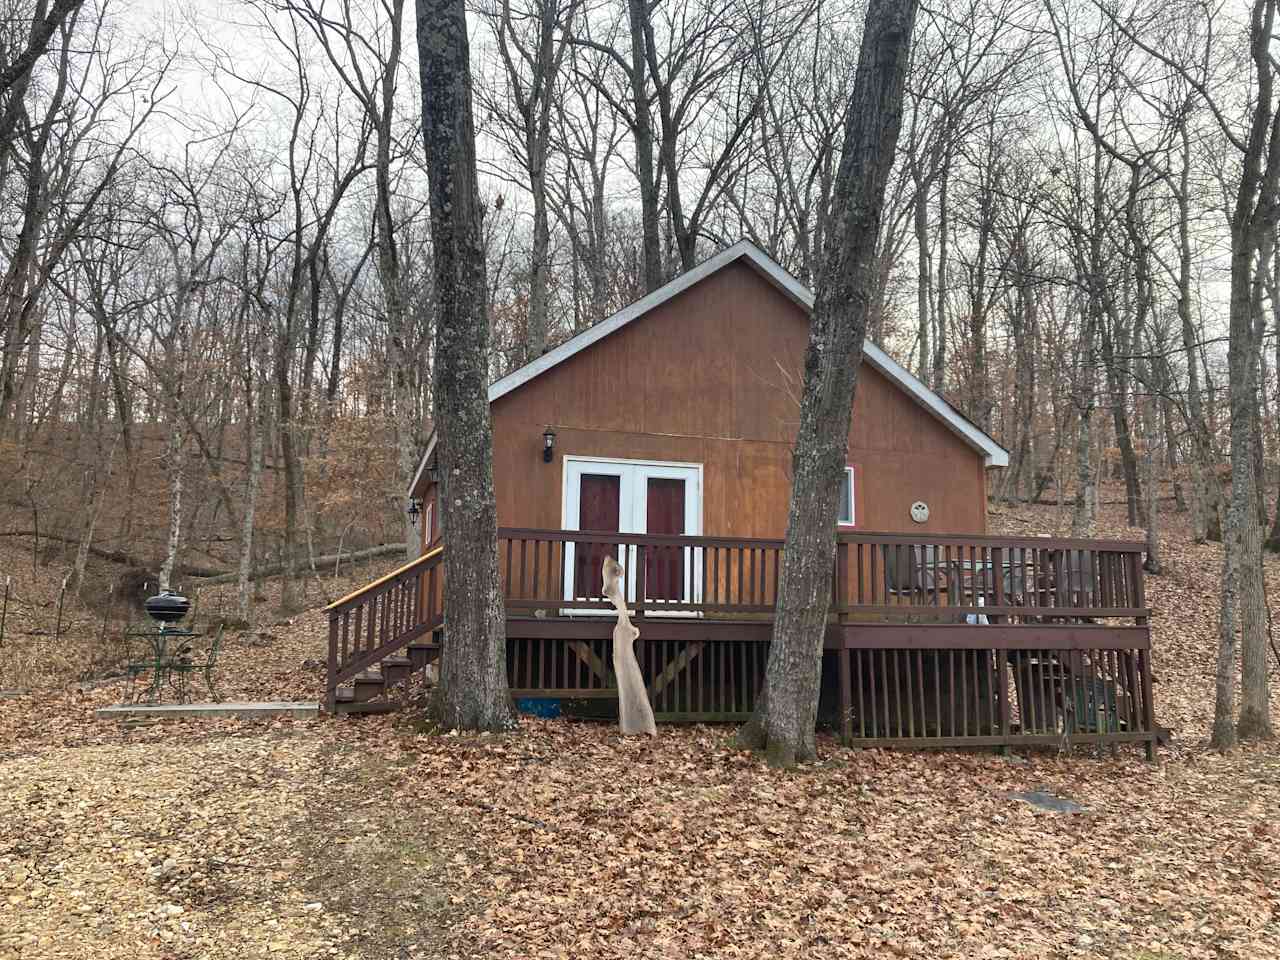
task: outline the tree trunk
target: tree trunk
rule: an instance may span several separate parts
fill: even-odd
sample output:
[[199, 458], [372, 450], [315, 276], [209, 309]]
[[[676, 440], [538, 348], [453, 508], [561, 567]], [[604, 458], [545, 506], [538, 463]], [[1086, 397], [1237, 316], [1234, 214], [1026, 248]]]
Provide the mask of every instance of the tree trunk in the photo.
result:
[[263, 463], [264, 445], [267, 428], [267, 406], [269, 402], [267, 341], [265, 331], [259, 330], [256, 337], [256, 363], [251, 362], [245, 377], [246, 399], [250, 405], [246, 419], [249, 435], [249, 461], [246, 479], [245, 506], [242, 524], [237, 586], [238, 615], [241, 622], [247, 625], [252, 622], [252, 592], [251, 577], [254, 549], [254, 523]]
[[[1268, 295], [1271, 303], [1275, 358], [1275, 368], [1280, 378], [1280, 245], [1272, 243], [1273, 255], [1271, 264], [1261, 264], [1258, 271], [1268, 278]], [[1280, 483], [1277, 488], [1276, 511], [1272, 526], [1264, 545], [1265, 549], [1271, 552], [1280, 552]]]
[[938, 262], [935, 287], [936, 305], [934, 312], [934, 325], [932, 371], [932, 380], [930, 384], [935, 391], [941, 391], [944, 385], [948, 330], [946, 297], [948, 282], [949, 226], [948, 209], [948, 191], [950, 176], [950, 151], [944, 157], [939, 179], [939, 212], [937, 232], [938, 240]]
[[[1159, 408], [1157, 399], [1153, 397], [1147, 404], [1145, 466], [1145, 475], [1144, 479], [1146, 496], [1145, 512], [1146, 528], [1146, 555], [1143, 568], [1148, 574], [1161, 575], [1163, 571], [1158, 523], [1158, 482], [1157, 477]], [[1153, 357], [1158, 355], [1157, 345], [1152, 340], [1149, 351]]]
[[[1267, 635], [1257, 489], [1254, 470], [1257, 352], [1252, 293], [1254, 254], [1262, 245], [1262, 236], [1275, 228], [1277, 183], [1280, 178], [1280, 158], [1273, 128], [1273, 92], [1274, 70], [1269, 48], [1276, 14], [1276, 0], [1254, 0], [1249, 44], [1257, 86], [1248, 140], [1242, 157], [1241, 174], [1231, 220], [1231, 268], [1228, 361], [1228, 385], [1231, 449], [1231, 495], [1224, 540], [1223, 593], [1219, 633], [1219, 655], [1212, 746], [1225, 749], [1238, 739], [1271, 738], [1267, 681]], [[1234, 731], [1231, 727], [1236, 621], [1239, 617], [1242, 668], [1241, 713]]]
[[[1134, 448], [1128, 407], [1129, 395], [1129, 374], [1122, 366], [1129, 361], [1117, 359], [1113, 333], [1104, 321], [1100, 330], [1108, 392], [1111, 398], [1112, 422], [1121, 459], [1122, 474], [1125, 483], [1127, 519], [1130, 526], [1139, 527], [1145, 525], [1144, 508], [1136, 452]], [[1112, 322], [1113, 329], [1118, 330], [1120, 324]]]
[[[1269, 738], [1272, 734], [1269, 712], [1267, 681], [1267, 640], [1258, 502], [1254, 458], [1256, 435], [1256, 385], [1249, 280], [1253, 250], [1232, 251], [1232, 276], [1231, 332], [1228, 352], [1230, 424], [1231, 430], [1231, 493], [1224, 552], [1235, 556], [1224, 561], [1224, 598], [1219, 640], [1225, 646], [1226, 632], [1235, 633], [1235, 617], [1239, 617], [1242, 676], [1240, 713], [1235, 733], [1238, 739]], [[1226, 746], [1218, 737], [1218, 713], [1215, 709], [1215, 746]], [[1235, 583], [1226, 582], [1230, 572]], [[1232, 593], [1230, 606], [1225, 594]]]
[[175, 410], [166, 459], [170, 482], [169, 522], [165, 557], [159, 573], [159, 588], [161, 592], [169, 590], [179, 548], [181, 535], [182, 503], [185, 462], [185, 446], [181, 429]]
[[533, 204], [533, 230], [531, 250], [529, 307], [525, 346], [526, 362], [531, 362], [541, 356], [548, 347], [548, 322], [550, 233], [549, 228], [545, 178], [545, 139], [542, 166], [535, 175], [532, 192]]
[[928, 220], [928, 180], [916, 176], [916, 195], [913, 213], [913, 223], [917, 248], [918, 269], [917, 282], [917, 320], [919, 353], [917, 372], [922, 383], [929, 383], [930, 357], [930, 333], [932, 297], [932, 268], [929, 243]]
[[297, 576], [299, 545], [299, 518], [302, 507], [303, 493], [302, 464], [298, 446], [296, 412], [290, 375], [292, 353], [290, 324], [286, 322], [286, 328], [279, 333], [282, 342], [278, 348], [275, 389], [278, 407], [278, 429], [284, 472], [285, 513], [284, 518], [284, 561], [286, 572], [282, 585], [280, 607], [284, 613], [294, 612], [299, 606], [299, 588]]
[[[78, 599], [83, 585], [86, 567], [105, 494], [109, 488], [114, 471], [116, 444], [119, 439], [118, 435], [113, 442], [105, 464], [105, 477], [99, 478], [99, 464], [95, 463], [89, 470], [89, 487], [86, 498], [85, 523], [80, 542], [78, 546], [73, 572], [74, 593]], [[97, 450], [100, 461], [101, 445], [97, 444]]]
[[662, 285], [663, 278], [659, 231], [659, 198], [654, 173], [654, 148], [651, 117], [649, 112], [647, 76], [647, 59], [645, 53], [645, 35], [649, 14], [646, 0], [628, 0], [631, 48], [631, 62], [630, 77], [634, 122], [632, 131], [635, 142], [641, 206], [644, 293], [650, 292]]
[[448, 729], [499, 730], [511, 727], [514, 718], [506, 677], [505, 613], [498, 573], [496, 507], [493, 485], [492, 425], [488, 400], [489, 334], [481, 208], [478, 192], [466, 15], [463, 0], [417, 0], [417, 28], [423, 108], [423, 130], [429, 188], [434, 276], [437, 303], [433, 400], [441, 484], [440, 504], [443, 534], [446, 541], [444, 603], [446, 617], [436, 709], [440, 723]]
[[[404, 552], [404, 543], [395, 542], [356, 551], [317, 556], [313, 559], [316, 566], [339, 562], [353, 563], [382, 557]], [[240, 575], [239, 570], [227, 573], [202, 572], [188, 569], [188, 575], [202, 578], [201, 587], [238, 582]], [[264, 565], [259, 562], [253, 566], [254, 579], [259, 581], [263, 578], [284, 575], [287, 571], [287, 564], [283, 563]]]
[[764, 751], [770, 764], [788, 766], [816, 758], [815, 729], [823, 638], [830, 599], [839, 493], [846, 457], [853, 402], [868, 317], [874, 303], [877, 239], [881, 222], [885, 188], [901, 124], [903, 91], [917, 2], [913, 0], [870, 0], [845, 132], [844, 147], [832, 199], [831, 219], [818, 278], [805, 361], [805, 380], [792, 464], [793, 484], [770, 654], [762, 701], [752, 719], [739, 730], [740, 744]]
[[[1093, 410], [1090, 399], [1081, 404], [1079, 411], [1079, 420], [1075, 450], [1076, 487], [1071, 524], [1071, 536], [1075, 538], [1091, 536], [1094, 519], [1094, 481], [1091, 461], [1092, 435], [1091, 424]], [[1084, 376], [1092, 376], [1091, 370]]]
[[1183, 157], [1177, 194], [1179, 247], [1178, 290], [1177, 308], [1187, 371], [1187, 403], [1189, 419], [1188, 427], [1192, 459], [1193, 494], [1196, 515], [1193, 519], [1193, 537], [1197, 542], [1222, 541], [1222, 490], [1216, 474], [1217, 463], [1213, 448], [1212, 435], [1206, 418], [1200, 380], [1200, 359], [1197, 334], [1192, 312], [1193, 252], [1190, 236], [1190, 175], [1192, 150], [1190, 138], [1184, 121], [1179, 128]]

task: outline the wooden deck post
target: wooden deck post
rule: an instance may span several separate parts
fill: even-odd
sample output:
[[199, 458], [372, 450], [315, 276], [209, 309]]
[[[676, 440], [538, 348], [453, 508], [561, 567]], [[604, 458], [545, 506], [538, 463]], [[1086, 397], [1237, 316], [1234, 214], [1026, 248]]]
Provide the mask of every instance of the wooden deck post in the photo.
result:
[[[1155, 761], [1155, 725], [1152, 695], [1151, 661], [1149, 644], [1146, 648], [1138, 651], [1140, 679], [1142, 691], [1143, 728], [1151, 736], [1146, 742], [1146, 756], [1149, 761]], [[1145, 593], [1144, 572], [1141, 555], [1135, 552], [1128, 555], [1133, 603], [1136, 608], [1145, 608]], [[1144, 616], [1135, 618], [1135, 623], [1140, 626], [1148, 626], [1148, 618]]]
[[[1011, 711], [1008, 690], [1008, 650], [999, 648], [996, 652], [996, 690], [1001, 736], [1007, 739], [1011, 734]], [[1007, 755], [1009, 748], [1005, 744], [1000, 751], [1002, 755]]]
[[852, 742], [852, 710], [851, 657], [849, 649], [843, 645], [843, 638], [842, 645], [837, 654], [837, 668], [839, 673], [840, 695], [840, 725], [842, 742], [847, 746]]
[[[1002, 607], [1007, 603], [1004, 591], [1003, 560], [1003, 549], [999, 547], [992, 547], [991, 552], [991, 569], [993, 581], [992, 586], [995, 599], [995, 606]], [[1010, 618], [1000, 615], [995, 617], [990, 618], [991, 622], [1002, 623]]]
[[[647, 560], [645, 544], [637, 544], [635, 552], [636, 560], [636, 601], [635, 606], [637, 619], [645, 617], [645, 600], [647, 593]], [[623, 593], [625, 603], [625, 589]]]
[[326, 677], [325, 703], [327, 712], [332, 716], [336, 711], [338, 656], [338, 637], [339, 633], [338, 614], [330, 614], [329, 626], [328, 667]]

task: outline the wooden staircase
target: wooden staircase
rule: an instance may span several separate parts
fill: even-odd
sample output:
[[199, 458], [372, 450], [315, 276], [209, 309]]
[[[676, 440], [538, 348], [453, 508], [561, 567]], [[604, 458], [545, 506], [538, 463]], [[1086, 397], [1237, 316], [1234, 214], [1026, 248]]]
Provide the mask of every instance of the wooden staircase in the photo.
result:
[[438, 659], [443, 631], [443, 547], [438, 547], [326, 607], [329, 620], [329, 644], [324, 705], [329, 713], [377, 713], [398, 709], [403, 700], [403, 692], [413, 680], [426, 677], [428, 667]]

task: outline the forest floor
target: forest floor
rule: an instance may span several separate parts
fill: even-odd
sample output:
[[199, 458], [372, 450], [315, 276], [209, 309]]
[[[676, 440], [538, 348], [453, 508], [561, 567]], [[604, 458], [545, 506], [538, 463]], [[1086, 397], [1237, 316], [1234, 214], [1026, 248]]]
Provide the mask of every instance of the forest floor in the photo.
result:
[[[20, 676], [29, 693], [0, 701], [0, 958], [349, 958], [512, 957], [550, 958], [915, 957], [1280, 958], [1280, 745], [1271, 742], [1220, 755], [1207, 750], [1221, 548], [1193, 545], [1170, 524], [1164, 576], [1150, 578], [1158, 720], [1174, 730], [1174, 742], [1150, 765], [1133, 749], [1118, 754], [851, 751], [822, 737], [820, 762], [796, 772], [778, 773], [731, 747], [728, 727], [662, 727], [655, 741], [622, 740], [611, 725], [525, 719], [511, 736], [432, 735], [410, 715], [315, 721], [181, 721], [136, 725], [95, 722], [92, 709], [120, 699], [118, 684], [89, 685], [75, 659], [103, 640], [92, 612], [70, 609], [67, 657], [41, 656], [51, 586], [27, 565], [20, 626], [0, 649], [0, 690]], [[230, 637], [221, 674], [228, 698], [318, 699], [325, 635], [319, 608], [276, 623], [265, 599], [259, 629]], [[1024, 533], [1060, 530], [1061, 512], [1047, 507], [993, 511], [992, 529]], [[1046, 813], [1009, 795], [1040, 788], [1082, 805], [1077, 814]], [[1108, 506], [1098, 535], [1135, 537]], [[1269, 595], [1280, 600], [1280, 560], [1268, 560]], [[25, 562], [17, 549], [0, 557], [5, 571]], [[351, 575], [351, 583], [376, 574], [371, 566]]]

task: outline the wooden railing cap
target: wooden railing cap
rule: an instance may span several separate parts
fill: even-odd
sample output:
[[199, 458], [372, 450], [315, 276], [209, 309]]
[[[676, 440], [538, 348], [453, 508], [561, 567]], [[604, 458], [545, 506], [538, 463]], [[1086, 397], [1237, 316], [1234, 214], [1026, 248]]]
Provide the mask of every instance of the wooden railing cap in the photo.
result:
[[[1147, 545], [1137, 541], [1071, 538], [1050, 536], [1007, 536], [915, 533], [909, 534], [869, 531], [850, 531], [837, 534], [837, 543], [861, 543], [904, 546], [947, 545], [973, 546], [1005, 549], [1080, 550], [1143, 554]], [[750, 548], [783, 548], [783, 539], [694, 535], [668, 535], [505, 527], [498, 530], [498, 539], [517, 540], [538, 540], [544, 542], [589, 542], [665, 546], [738, 546]]]
[[365, 596], [376, 591], [381, 587], [412, 572], [418, 567], [426, 565], [428, 561], [434, 560], [443, 553], [444, 547], [443, 544], [410, 561], [370, 583], [329, 604], [324, 608], [324, 612], [331, 613], [350, 605]]

